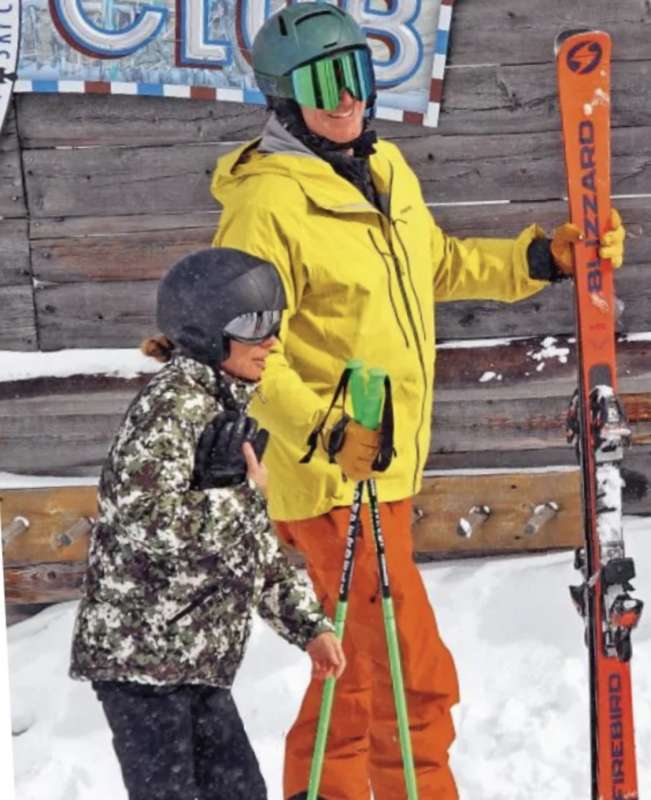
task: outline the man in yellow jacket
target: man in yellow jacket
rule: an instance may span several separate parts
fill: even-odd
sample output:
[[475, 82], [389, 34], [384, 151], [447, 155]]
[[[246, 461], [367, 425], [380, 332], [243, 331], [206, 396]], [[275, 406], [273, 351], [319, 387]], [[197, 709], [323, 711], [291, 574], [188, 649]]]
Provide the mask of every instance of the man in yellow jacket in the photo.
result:
[[[436, 224], [422, 198], [418, 180], [394, 145], [377, 139], [366, 123], [375, 100], [373, 68], [364, 35], [352, 18], [333, 5], [321, 2], [291, 5], [271, 17], [260, 30], [253, 47], [253, 70], [272, 112], [261, 137], [218, 160], [211, 191], [224, 208], [214, 245], [243, 249], [278, 266], [289, 304], [279, 344], [272, 353], [250, 412], [272, 434], [265, 459], [269, 470], [269, 511], [280, 537], [303, 553], [318, 596], [330, 615], [336, 606], [349, 510], [356, 480], [369, 477], [379, 438], [367, 442], [356, 425], [347, 426], [344, 447], [333, 464], [320, 447], [308, 465], [299, 463], [306, 452], [308, 435], [323, 418], [347, 359], [356, 358], [389, 371], [393, 388], [396, 456], [386, 472], [376, 475], [392, 590], [394, 598], [420, 800], [454, 800], [458, 795], [448, 763], [448, 749], [455, 735], [449, 708], [458, 701], [457, 677], [451, 655], [442, 641], [421, 579], [411, 557], [411, 499], [418, 493], [429, 448], [435, 353], [435, 302], [480, 299], [514, 302], [534, 294], [572, 270], [571, 244], [581, 234], [568, 223], [557, 230], [551, 243], [535, 224], [524, 229], [516, 239], [457, 239], [446, 235]], [[406, 797], [384, 634], [371, 526], [365, 510], [356, 556], [344, 645], [348, 666], [337, 686], [320, 792], [328, 800], [369, 800], [371, 787], [376, 800], [399, 800]], [[323, 684], [310, 682], [297, 719], [287, 737], [284, 776], [284, 797], [302, 796], [307, 787]], [[621, 263], [623, 229], [616, 215], [601, 254]]]

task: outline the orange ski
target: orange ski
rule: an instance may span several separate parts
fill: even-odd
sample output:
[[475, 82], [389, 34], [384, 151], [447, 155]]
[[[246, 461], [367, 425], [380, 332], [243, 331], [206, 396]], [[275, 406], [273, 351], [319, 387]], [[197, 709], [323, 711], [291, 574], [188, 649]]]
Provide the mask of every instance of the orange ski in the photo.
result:
[[556, 41], [556, 59], [571, 221], [580, 227], [584, 238], [574, 247], [577, 348], [579, 365], [579, 386], [568, 415], [571, 438], [575, 438], [581, 466], [584, 515], [585, 547], [577, 552], [576, 565], [583, 573], [583, 585], [571, 588], [572, 598], [585, 620], [587, 645], [589, 650], [592, 775], [592, 800], [634, 800], [638, 798], [630, 666], [631, 632], [639, 618], [643, 604], [629, 595], [635, 571], [632, 559], [625, 556], [622, 524], [620, 464], [629, 435], [616, 395], [615, 301], [612, 263], [599, 257], [599, 240], [608, 227], [610, 212], [610, 71], [611, 40], [607, 33], [591, 30], [564, 32]]

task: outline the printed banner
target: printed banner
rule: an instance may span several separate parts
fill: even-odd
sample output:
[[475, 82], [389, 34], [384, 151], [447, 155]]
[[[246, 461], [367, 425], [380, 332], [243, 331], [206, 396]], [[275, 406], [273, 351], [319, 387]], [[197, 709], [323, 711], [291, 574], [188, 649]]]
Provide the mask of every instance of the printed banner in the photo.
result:
[[3, 126], [12, 92], [16, 79], [16, 69], [18, 60], [20, 33], [20, 0], [0, 0], [0, 133]]
[[[22, 35], [16, 92], [92, 92], [154, 95], [264, 103], [264, 98], [257, 89], [251, 67], [250, 48], [256, 33], [270, 15], [288, 3], [282, 0], [69, 0], [22, 0]], [[435, 126], [438, 118], [453, 0], [340, 0], [339, 5], [355, 18], [367, 34], [372, 50], [379, 91], [378, 117]], [[18, 0], [0, 0], [1, 4]]]

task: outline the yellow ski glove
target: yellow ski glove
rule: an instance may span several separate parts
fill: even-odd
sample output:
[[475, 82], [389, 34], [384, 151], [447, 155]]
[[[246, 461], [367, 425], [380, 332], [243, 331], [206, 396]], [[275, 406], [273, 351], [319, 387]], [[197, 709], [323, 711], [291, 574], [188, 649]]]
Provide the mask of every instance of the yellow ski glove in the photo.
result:
[[[568, 222], [560, 226], [554, 230], [551, 246], [551, 253], [557, 268], [566, 275], [573, 275], [574, 269], [573, 249], [571, 245], [583, 239], [582, 233], [578, 226]], [[609, 219], [609, 229], [600, 240], [599, 254], [601, 258], [610, 260], [615, 268], [620, 268], [623, 262], [625, 231], [620, 215], [616, 209], [612, 208]]]
[[609, 223], [610, 229], [603, 236], [600, 242], [600, 247], [599, 254], [601, 258], [612, 260], [613, 267], [618, 268], [622, 266], [624, 253], [624, 241], [626, 233], [621, 217], [617, 210], [613, 208], [610, 214]]
[[329, 454], [336, 462], [347, 477], [355, 481], [366, 480], [372, 478], [373, 464], [379, 452], [381, 442], [380, 429], [370, 430], [345, 415], [334, 427], [327, 437], [327, 449]]

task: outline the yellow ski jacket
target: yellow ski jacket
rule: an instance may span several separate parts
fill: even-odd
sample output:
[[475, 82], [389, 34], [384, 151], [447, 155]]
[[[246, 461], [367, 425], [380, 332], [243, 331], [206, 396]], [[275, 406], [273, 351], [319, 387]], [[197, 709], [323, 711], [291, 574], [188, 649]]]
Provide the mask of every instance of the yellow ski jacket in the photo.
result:
[[388, 371], [393, 389], [396, 456], [386, 472], [376, 474], [380, 501], [400, 500], [418, 493], [429, 447], [435, 355], [435, 302], [476, 299], [514, 302], [531, 296], [548, 284], [529, 277], [526, 253], [531, 240], [545, 233], [535, 225], [527, 228], [515, 239], [459, 239], [448, 236], [438, 227], [423, 200], [417, 178], [393, 144], [379, 140], [369, 166], [383, 212], [368, 202], [350, 182], [339, 176], [327, 162], [301, 147], [268, 153], [259, 152], [260, 138], [218, 159], [211, 192], [224, 208], [213, 245], [239, 248], [277, 265], [289, 300], [278, 347], [273, 350], [249, 412], [272, 434], [265, 458], [269, 473], [269, 512], [272, 519], [287, 521], [312, 517], [352, 502], [354, 482], [343, 479], [338, 465], [330, 464], [321, 446], [307, 465], [298, 463], [307, 450], [308, 436], [325, 412], [348, 359], [361, 358], [367, 367], [381, 367]]

